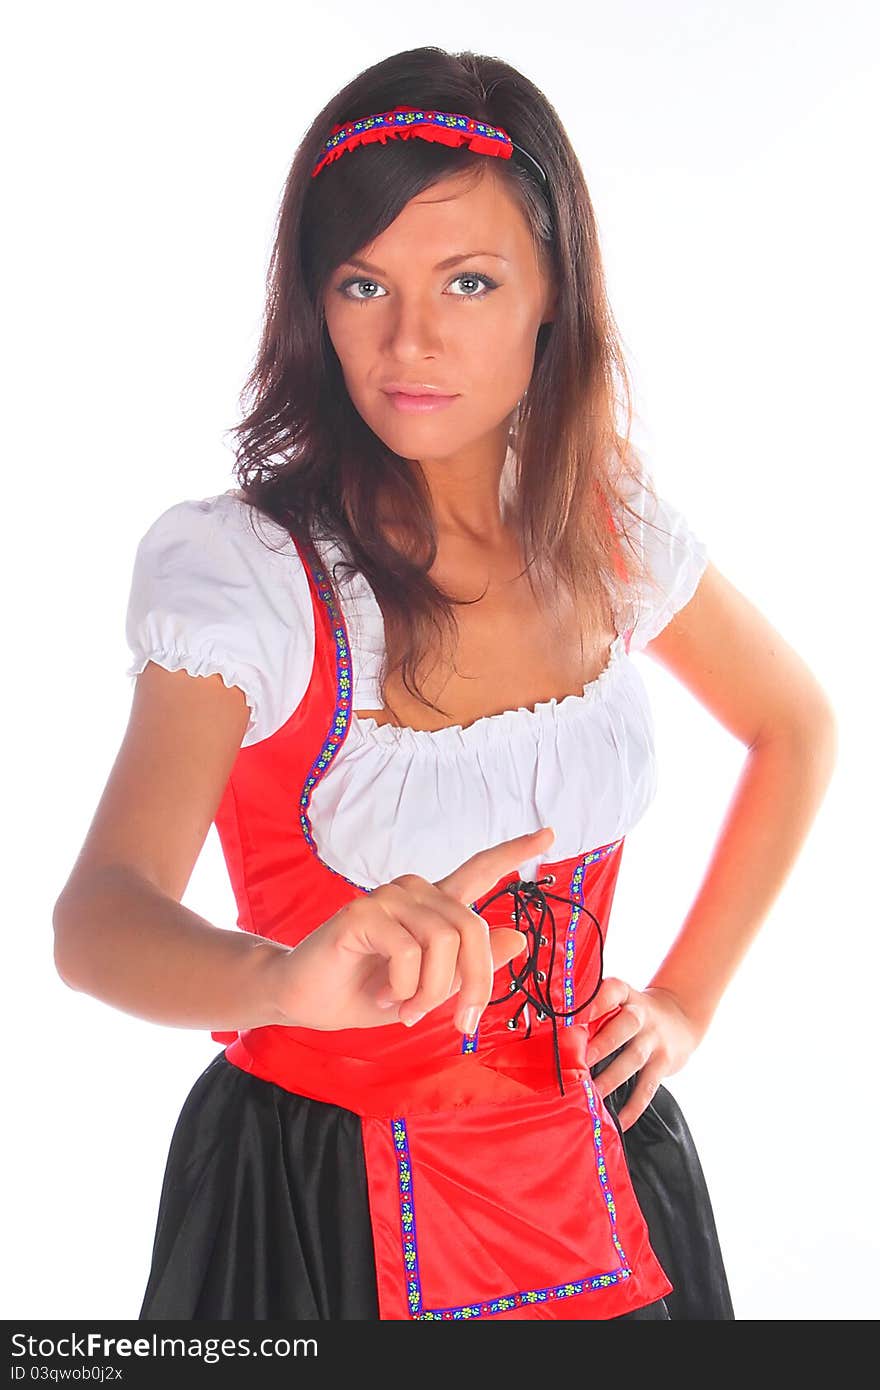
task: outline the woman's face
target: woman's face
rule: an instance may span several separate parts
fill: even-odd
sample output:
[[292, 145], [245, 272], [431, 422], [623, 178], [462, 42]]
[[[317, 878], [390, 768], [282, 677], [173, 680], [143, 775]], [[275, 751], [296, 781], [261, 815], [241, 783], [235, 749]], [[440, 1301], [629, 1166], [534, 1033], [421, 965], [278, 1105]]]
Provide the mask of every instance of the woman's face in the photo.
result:
[[[329, 277], [324, 294], [325, 320], [352, 402], [369, 427], [398, 455], [419, 460], [457, 456], [503, 428], [531, 381], [538, 328], [553, 316], [554, 295], [539, 262], [528, 224], [505, 184], [488, 171], [476, 181], [470, 172], [449, 177], [410, 201], [392, 224]], [[387, 392], [392, 383], [438, 390], [455, 398], [444, 407], [426, 412], [403, 411]]]

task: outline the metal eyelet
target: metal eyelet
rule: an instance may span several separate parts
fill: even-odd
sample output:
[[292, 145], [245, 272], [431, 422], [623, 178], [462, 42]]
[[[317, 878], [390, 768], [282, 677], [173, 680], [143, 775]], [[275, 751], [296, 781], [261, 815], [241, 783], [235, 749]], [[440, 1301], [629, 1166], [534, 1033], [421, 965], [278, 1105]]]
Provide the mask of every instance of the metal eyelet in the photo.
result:
[[549, 944], [549, 938], [545, 935], [541, 935], [539, 939], [539, 944], [545, 946]]
[[552, 885], [556, 882], [556, 878], [555, 874], [551, 873], [543, 877], [542, 882], [546, 882]]
[[518, 987], [516, 981], [511, 981], [508, 988], [510, 993], [516, 992]]
[[542, 971], [538, 971], [536, 978], [542, 982], [546, 980], [546, 973]]
[[506, 1021], [506, 1025], [509, 1030], [514, 1031], [518, 1028], [518, 1020], [515, 1018], [510, 1018]]
[[544, 1011], [539, 1010], [536, 1014], [536, 1018], [538, 1022], [545, 1021], [548, 1016]]

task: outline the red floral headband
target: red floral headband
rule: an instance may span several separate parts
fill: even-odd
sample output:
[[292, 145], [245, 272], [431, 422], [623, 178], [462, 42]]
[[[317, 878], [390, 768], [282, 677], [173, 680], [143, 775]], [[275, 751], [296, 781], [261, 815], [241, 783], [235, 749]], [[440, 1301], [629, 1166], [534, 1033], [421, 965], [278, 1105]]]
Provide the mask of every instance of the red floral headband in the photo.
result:
[[455, 147], [465, 145], [473, 152], [511, 159], [521, 164], [519, 156], [527, 162], [525, 166], [536, 172], [544, 188], [549, 184], [544, 170], [528, 152], [514, 142], [503, 128], [464, 115], [398, 105], [390, 110], [335, 126], [324, 146], [324, 152], [313, 168], [312, 177], [347, 150], [375, 141], [383, 143], [390, 137], [403, 138], [417, 137]]

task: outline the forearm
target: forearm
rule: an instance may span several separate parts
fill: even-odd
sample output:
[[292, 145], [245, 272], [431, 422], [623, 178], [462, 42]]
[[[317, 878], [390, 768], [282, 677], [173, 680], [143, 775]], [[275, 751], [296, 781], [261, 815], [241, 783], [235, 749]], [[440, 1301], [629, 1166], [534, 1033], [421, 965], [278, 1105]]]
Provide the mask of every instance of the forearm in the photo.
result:
[[123, 1011], [159, 1024], [212, 1031], [232, 1031], [284, 1022], [274, 998], [279, 957], [290, 954], [290, 948], [247, 932], [217, 928], [167, 895], [139, 875], [124, 868], [107, 868], [61, 894], [53, 916], [56, 969], [72, 989], [88, 993]]
[[825, 794], [836, 757], [836, 725], [826, 718], [770, 734], [750, 748], [702, 882], [681, 930], [649, 985], [670, 990], [702, 1031], [706, 1029], [725, 990], [789, 874]]

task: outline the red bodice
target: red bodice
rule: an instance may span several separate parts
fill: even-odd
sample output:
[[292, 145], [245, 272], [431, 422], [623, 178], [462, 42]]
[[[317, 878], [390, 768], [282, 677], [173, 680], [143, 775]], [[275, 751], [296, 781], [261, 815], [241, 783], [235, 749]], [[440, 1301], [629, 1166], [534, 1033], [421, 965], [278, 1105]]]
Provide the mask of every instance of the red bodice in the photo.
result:
[[[298, 1094], [345, 1107], [361, 1116], [381, 1318], [609, 1318], [657, 1300], [673, 1288], [654, 1254], [631, 1183], [618, 1130], [592, 1081], [586, 1062], [587, 1042], [603, 1021], [581, 1008], [601, 982], [602, 949], [623, 847], [623, 838], [562, 861], [548, 861], [528, 884], [509, 873], [475, 905], [491, 926], [514, 923], [529, 936], [529, 950], [496, 973], [492, 999], [473, 1039], [454, 1031], [454, 997], [409, 1028], [396, 1022], [378, 1028], [329, 1031], [271, 1026], [213, 1035], [232, 1064]], [[351, 718], [352, 670], [346, 626], [315, 550], [296, 543], [310, 577], [316, 636], [312, 679], [300, 706], [274, 735], [239, 751], [215, 819], [243, 929], [293, 945], [366, 889], [321, 860], [308, 818], [311, 793], [343, 745]]]

